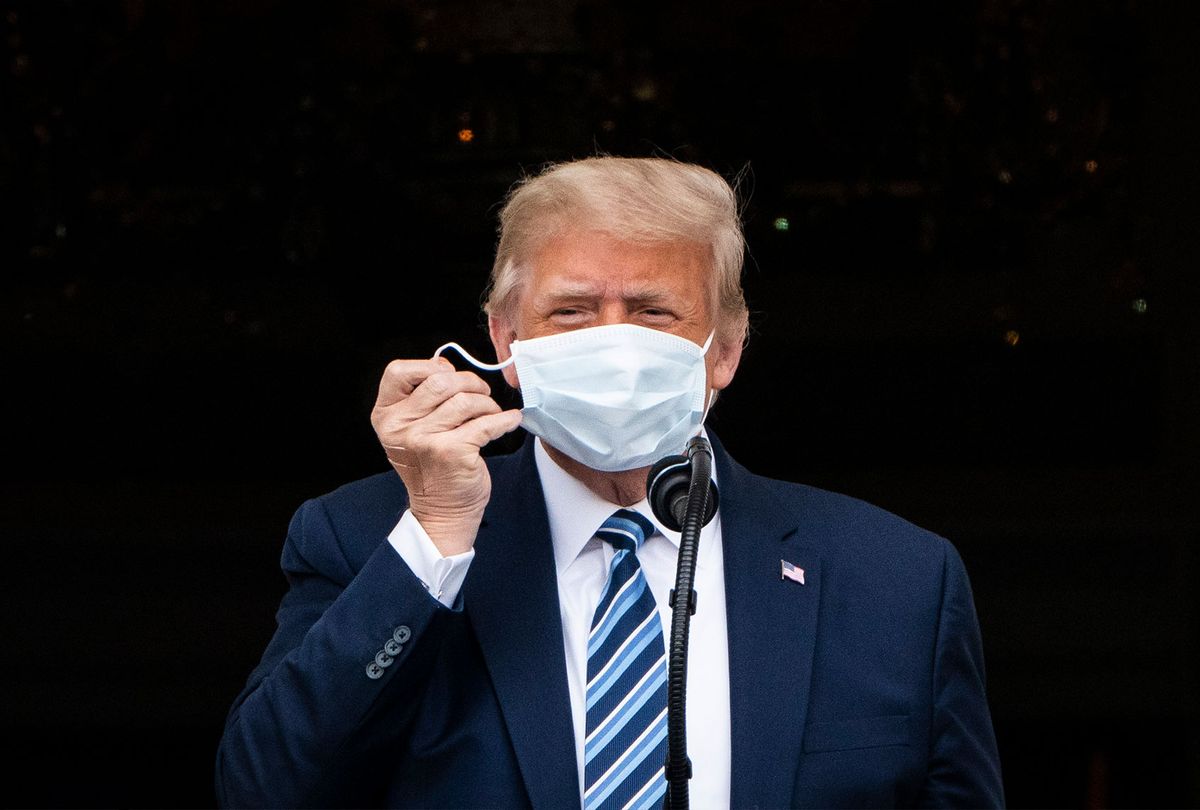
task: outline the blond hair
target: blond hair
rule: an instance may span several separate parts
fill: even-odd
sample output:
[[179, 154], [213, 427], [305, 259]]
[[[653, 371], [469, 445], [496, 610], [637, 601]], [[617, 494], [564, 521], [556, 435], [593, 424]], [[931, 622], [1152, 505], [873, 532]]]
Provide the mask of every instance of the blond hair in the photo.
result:
[[512, 189], [500, 214], [499, 242], [483, 309], [490, 315], [512, 318], [524, 277], [534, 256], [551, 238], [567, 230], [581, 228], [602, 232], [620, 240], [647, 244], [681, 242], [706, 246], [711, 263], [713, 284], [710, 291], [716, 303], [718, 335], [722, 341], [744, 342], [748, 331], [748, 313], [741, 285], [744, 243], [736, 193], [724, 179], [710, 169], [665, 158], [623, 158], [603, 156], [550, 165], [539, 174], [522, 180]]

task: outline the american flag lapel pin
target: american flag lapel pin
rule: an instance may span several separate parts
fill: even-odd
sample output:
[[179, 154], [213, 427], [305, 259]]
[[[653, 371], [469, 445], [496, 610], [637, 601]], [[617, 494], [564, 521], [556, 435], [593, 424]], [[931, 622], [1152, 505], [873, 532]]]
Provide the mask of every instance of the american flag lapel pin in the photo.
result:
[[781, 579], [789, 579], [803, 585], [805, 584], [805, 574], [804, 569], [794, 565], [786, 560], [781, 560]]

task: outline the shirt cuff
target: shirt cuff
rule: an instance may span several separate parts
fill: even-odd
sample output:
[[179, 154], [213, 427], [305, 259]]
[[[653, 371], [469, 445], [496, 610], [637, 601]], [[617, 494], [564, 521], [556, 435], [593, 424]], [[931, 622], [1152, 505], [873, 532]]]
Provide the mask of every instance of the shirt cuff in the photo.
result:
[[406, 510], [398, 523], [388, 536], [388, 541], [431, 595], [446, 607], [452, 607], [460, 591], [471, 562], [476, 554], [473, 548], [459, 554], [444, 557], [410, 510]]

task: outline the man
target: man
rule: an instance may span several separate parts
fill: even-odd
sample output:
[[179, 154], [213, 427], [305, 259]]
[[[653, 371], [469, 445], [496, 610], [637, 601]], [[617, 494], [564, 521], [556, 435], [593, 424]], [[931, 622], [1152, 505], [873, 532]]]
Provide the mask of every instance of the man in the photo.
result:
[[[679, 536], [658, 525], [646, 503], [646, 467], [697, 434], [714, 397], [733, 380], [748, 326], [740, 282], [743, 246], [735, 196], [723, 179], [702, 168], [666, 160], [596, 158], [555, 166], [518, 186], [505, 206], [488, 304], [490, 335], [507, 382], [522, 389], [524, 411], [501, 411], [476, 373], [456, 371], [446, 359], [394, 361], [383, 376], [372, 422], [393, 469], [302, 505], [291, 525], [281, 561], [291, 586], [279, 609], [277, 632], [232, 710], [218, 755], [217, 790], [222, 804], [450, 807], [659, 807], [663, 802], [666, 710], [663, 634]], [[694, 770], [690, 798], [697, 807], [1002, 805], [998, 758], [984, 691], [982, 652], [970, 589], [961, 561], [949, 543], [864, 503], [811, 488], [757, 477], [735, 463], [713, 438], [721, 510], [701, 534], [688, 673], [688, 748]], [[512, 456], [483, 460], [479, 448], [523, 423], [533, 436]]]

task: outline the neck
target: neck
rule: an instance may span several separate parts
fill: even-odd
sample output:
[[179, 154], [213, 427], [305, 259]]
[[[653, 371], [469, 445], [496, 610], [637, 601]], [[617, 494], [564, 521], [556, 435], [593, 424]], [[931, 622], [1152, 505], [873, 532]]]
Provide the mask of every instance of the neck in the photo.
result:
[[589, 468], [544, 442], [544, 447], [551, 459], [569, 474], [581, 482], [597, 495], [607, 501], [623, 507], [631, 506], [646, 498], [646, 484], [647, 468], [615, 472], [604, 472]]

